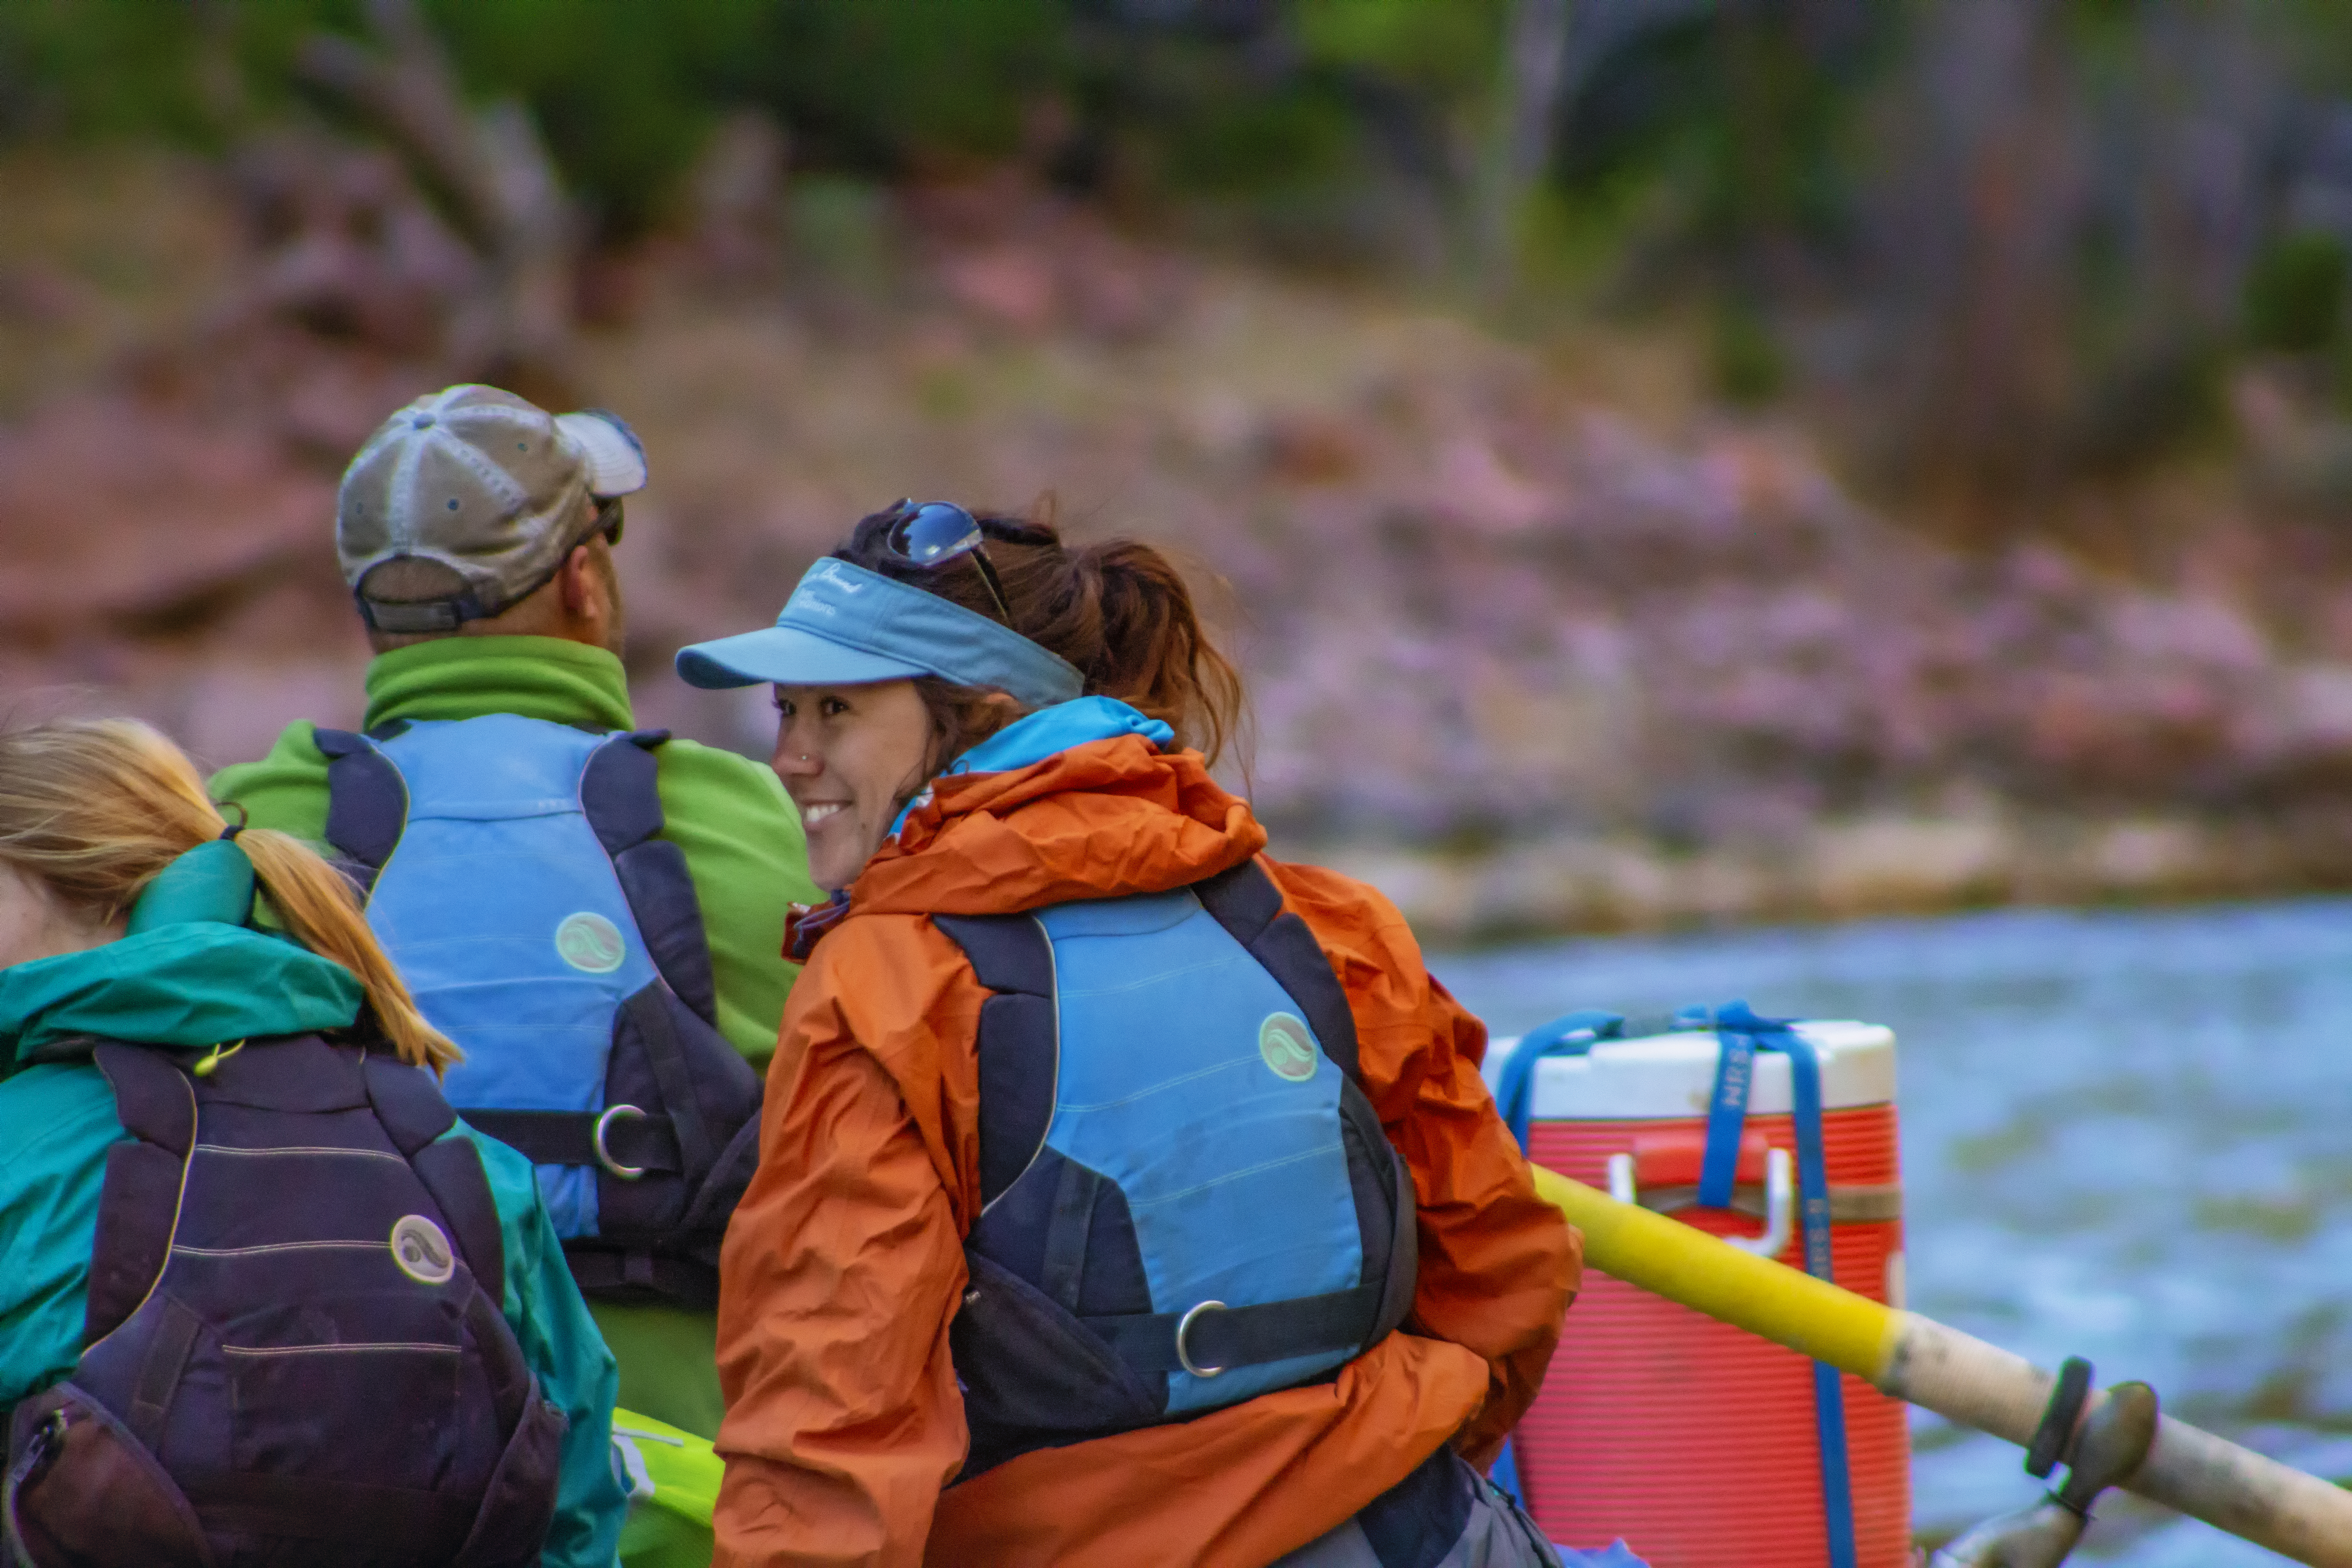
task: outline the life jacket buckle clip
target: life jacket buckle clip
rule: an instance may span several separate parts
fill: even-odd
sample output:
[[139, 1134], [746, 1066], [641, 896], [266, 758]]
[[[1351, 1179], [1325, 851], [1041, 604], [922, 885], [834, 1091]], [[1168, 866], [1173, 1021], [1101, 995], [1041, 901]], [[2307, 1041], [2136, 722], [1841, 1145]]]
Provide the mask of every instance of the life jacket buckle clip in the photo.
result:
[[625, 1165], [618, 1162], [606, 1144], [608, 1132], [615, 1119], [625, 1116], [644, 1119], [646, 1113], [632, 1104], [622, 1103], [608, 1107], [597, 1119], [593, 1131], [592, 1145], [598, 1163], [608, 1172], [622, 1181], [635, 1181], [646, 1173], [646, 1167]]
[[1231, 1310], [1222, 1300], [1209, 1300], [1198, 1303], [1184, 1313], [1178, 1322], [1174, 1335], [1176, 1354], [1183, 1370], [1193, 1376], [1205, 1379], [1220, 1375], [1226, 1368], [1220, 1366], [1204, 1367], [1195, 1364], [1188, 1352], [1187, 1338], [1190, 1331], [1201, 1315], [1211, 1310], [1223, 1311]]

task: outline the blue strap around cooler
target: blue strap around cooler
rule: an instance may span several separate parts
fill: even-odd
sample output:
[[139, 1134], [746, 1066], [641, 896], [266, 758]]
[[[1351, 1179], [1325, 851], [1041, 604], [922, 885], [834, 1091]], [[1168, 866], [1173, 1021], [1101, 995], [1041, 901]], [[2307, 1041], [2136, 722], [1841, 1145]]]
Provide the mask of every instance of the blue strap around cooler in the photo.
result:
[[[1777, 1050], [1790, 1058], [1802, 1236], [1807, 1273], [1834, 1283], [1823, 1135], [1820, 1063], [1813, 1047], [1790, 1026], [1795, 1021], [1760, 1017], [1742, 1000], [1727, 1004], [1698, 1020], [1717, 1032], [1721, 1047], [1710, 1107], [1698, 1195], [1699, 1205], [1724, 1209], [1731, 1204], [1758, 1050]], [[1831, 1568], [1854, 1568], [1856, 1554], [1842, 1383], [1837, 1369], [1817, 1360], [1813, 1368], [1817, 1433]]]
[[[1778, 1050], [1790, 1058], [1801, 1221], [1807, 1272], [1833, 1282], [1819, 1060], [1813, 1048], [1783, 1020], [1760, 1017], [1742, 1000], [1714, 1009], [1691, 1008], [1677, 1016], [1679, 1025], [1716, 1030], [1721, 1047], [1710, 1108], [1698, 1198], [1700, 1205], [1726, 1209], [1731, 1205], [1758, 1050]], [[1528, 1032], [1506, 1064], [1496, 1093], [1498, 1109], [1524, 1154], [1528, 1152], [1536, 1074], [1542, 1059], [1585, 1055], [1600, 1040], [1622, 1037], [1624, 1016], [1602, 1011], [1579, 1011]], [[1837, 1369], [1816, 1361], [1813, 1367], [1817, 1433], [1831, 1568], [1854, 1568], [1856, 1557], [1843, 1391]], [[1513, 1444], [1507, 1440], [1489, 1477], [1524, 1503]]]
[[[1539, 1062], [1549, 1058], [1586, 1055], [1597, 1040], [1620, 1037], [1625, 1022], [1623, 1016], [1599, 1010], [1578, 1011], [1528, 1031], [1518, 1042], [1505, 1066], [1496, 1097], [1498, 1109], [1524, 1154], [1528, 1152], [1535, 1078]], [[1489, 1479], [1524, 1507], [1528, 1505], [1517, 1464], [1514, 1441], [1508, 1436], [1489, 1471]]]
[[1517, 1043], [1505, 1066], [1496, 1095], [1498, 1109], [1524, 1154], [1528, 1152], [1536, 1069], [1543, 1058], [1587, 1055], [1596, 1040], [1619, 1037], [1626, 1022], [1622, 1016], [1602, 1010], [1577, 1011], [1526, 1033]]

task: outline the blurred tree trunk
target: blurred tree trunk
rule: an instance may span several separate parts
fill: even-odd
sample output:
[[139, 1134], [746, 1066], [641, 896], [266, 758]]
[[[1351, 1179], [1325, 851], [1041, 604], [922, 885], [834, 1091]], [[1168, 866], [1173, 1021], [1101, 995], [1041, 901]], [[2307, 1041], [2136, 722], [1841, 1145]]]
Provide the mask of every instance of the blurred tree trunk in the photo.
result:
[[1515, 0], [1507, 26], [1492, 137], [1475, 198], [1472, 237], [1479, 282], [1489, 294], [1502, 293], [1513, 283], [1519, 224], [1525, 206], [1549, 166], [1566, 85], [1570, 19], [1570, 0]]
[[1950, 500], [1957, 515], [1992, 519], [2017, 514], [2012, 497], [2149, 456], [2206, 418], [2220, 354], [2233, 339], [2248, 262], [2259, 241], [2259, 201], [2292, 97], [2244, 5], [2153, 0], [2088, 47], [2066, 0], [1938, 0], [1922, 10], [1907, 65], [1893, 84], [1896, 139], [1885, 147], [1871, 228], [1885, 373], [1860, 391], [1892, 474]]
[[582, 227], [535, 126], [520, 104], [501, 100], [477, 113], [465, 103], [446, 53], [412, 0], [369, 0], [368, 17], [375, 48], [334, 34], [314, 35], [303, 47], [298, 66], [303, 77], [349, 107], [390, 142], [485, 262], [486, 286], [451, 324], [448, 350], [459, 374], [494, 382], [544, 405], [562, 408], [572, 403], [572, 333]]

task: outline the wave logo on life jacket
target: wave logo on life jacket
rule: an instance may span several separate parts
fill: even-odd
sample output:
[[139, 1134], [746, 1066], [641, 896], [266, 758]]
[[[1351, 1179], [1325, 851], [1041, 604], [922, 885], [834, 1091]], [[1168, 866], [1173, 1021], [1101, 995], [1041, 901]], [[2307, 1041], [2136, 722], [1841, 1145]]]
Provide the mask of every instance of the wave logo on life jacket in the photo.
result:
[[555, 943], [559, 954], [570, 966], [589, 973], [609, 973], [618, 969], [625, 959], [625, 942], [614, 922], [602, 914], [584, 910], [566, 916], [556, 930]]
[[1278, 1076], [1291, 1082], [1303, 1082], [1312, 1078], [1317, 1070], [1319, 1053], [1304, 1021], [1290, 1014], [1279, 1011], [1266, 1016], [1258, 1031], [1258, 1050], [1265, 1064]]
[[429, 1217], [412, 1214], [402, 1216], [392, 1227], [390, 1242], [394, 1263], [407, 1276], [422, 1284], [436, 1286], [446, 1283], [455, 1274], [455, 1255], [447, 1236]]

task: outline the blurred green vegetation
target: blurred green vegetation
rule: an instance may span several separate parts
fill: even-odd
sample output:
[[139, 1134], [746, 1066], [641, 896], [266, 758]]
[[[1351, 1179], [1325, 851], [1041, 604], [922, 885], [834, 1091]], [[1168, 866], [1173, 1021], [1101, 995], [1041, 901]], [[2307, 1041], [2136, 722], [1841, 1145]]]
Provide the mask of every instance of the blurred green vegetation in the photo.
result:
[[[484, 98], [519, 98], [531, 109], [563, 174], [611, 234], [626, 235], [652, 223], [715, 121], [730, 107], [765, 107], [790, 127], [817, 163], [887, 175], [930, 149], [987, 157], [1014, 144], [1024, 102], [1072, 72], [1065, 8], [1049, 0], [425, 0], [424, 6], [467, 87]], [[364, 32], [362, 0], [11, 0], [0, 8], [0, 101], [14, 133], [160, 137], [216, 146], [297, 100], [293, 64], [301, 41], [314, 31]]]
[[[1041, 107], [1077, 117], [1056, 172], [1078, 185], [1101, 180], [1114, 154], [1149, 170], [1158, 195], [1287, 187], [1339, 175], [1350, 163], [1365, 89], [1390, 93], [1399, 112], [1443, 116], [1480, 95], [1490, 74], [1502, 0], [1305, 0], [1291, 29], [1272, 7], [1128, 6], [1026, 0], [425, 0], [424, 5], [468, 88], [484, 98], [518, 97], [531, 109], [562, 173], [612, 235], [628, 235], [652, 223], [712, 126], [730, 108], [765, 109], [793, 133], [796, 165], [881, 179], [1011, 154]], [[0, 131], [16, 135], [153, 137], [215, 147], [297, 100], [292, 65], [302, 39], [316, 30], [363, 32], [362, 0], [11, 0], [0, 8]]]
[[[1720, 392], [1741, 405], [1796, 397], [1850, 412], [1861, 447], [1912, 474], [1942, 468], [2011, 484], [2136, 461], [2213, 426], [2224, 380], [2248, 353], [2345, 365], [2352, 271], [2352, 5], [2309, 0], [1568, 0], [1568, 47], [1541, 102], [1512, 51], [1538, 0], [421, 0], [469, 92], [525, 102], [603, 240], [622, 241], [663, 223], [711, 129], [731, 111], [762, 110], [789, 132], [793, 176], [873, 185], [967, 170], [1010, 157], [1136, 221], [1254, 238], [1320, 262], [1412, 270], [1458, 285], [1492, 283], [1480, 234], [1513, 235], [1513, 302], [1561, 311], [1672, 310], [1704, 331]], [[0, 5], [0, 136], [151, 139], [215, 149], [309, 102], [296, 85], [295, 58], [313, 31], [364, 32], [366, 0], [7, 0]], [[1531, 184], [1496, 189], [1495, 149], [1532, 123], [1545, 154]]]

